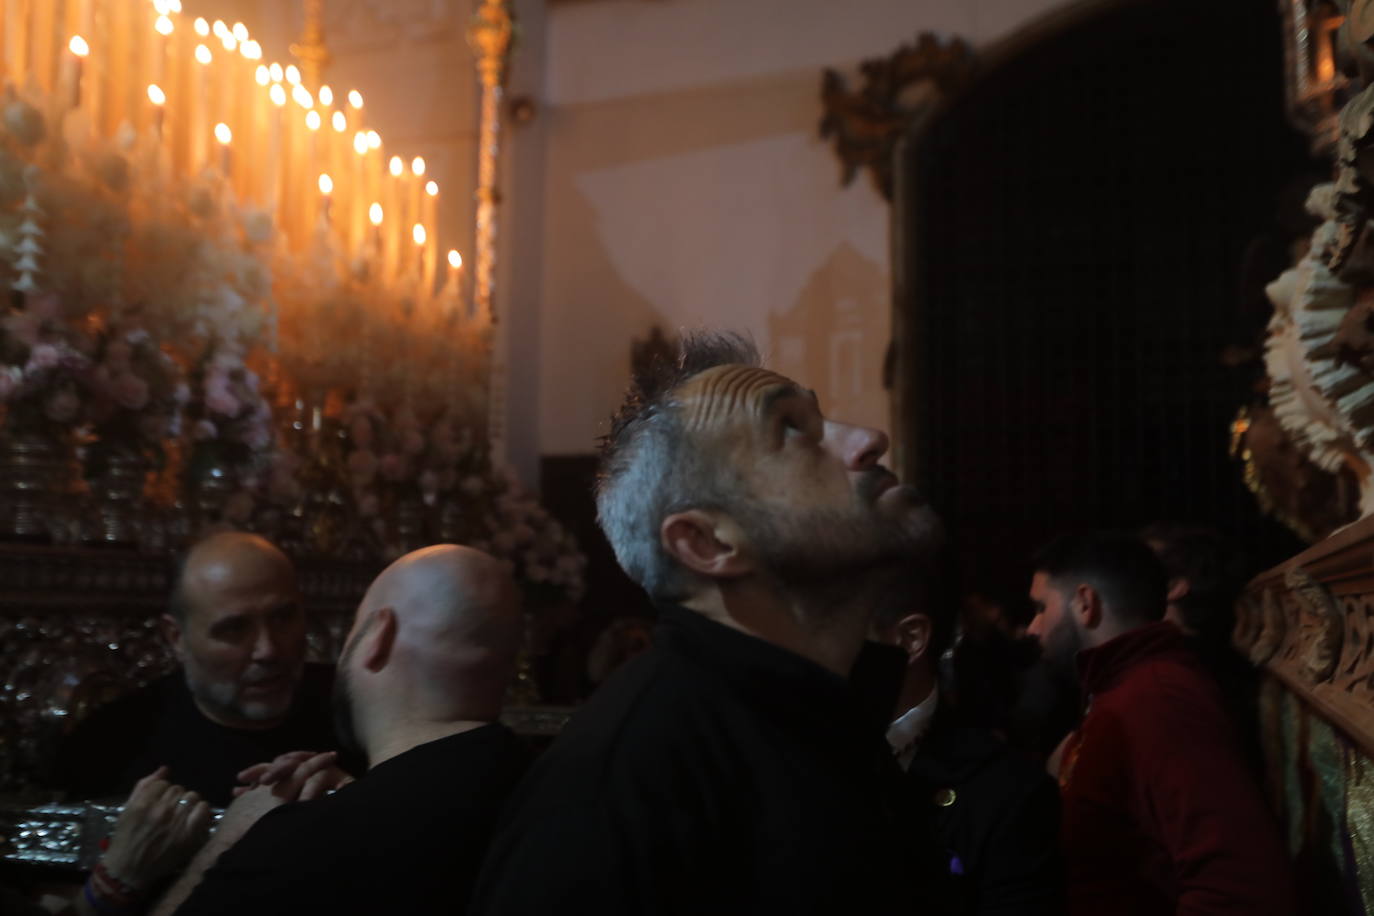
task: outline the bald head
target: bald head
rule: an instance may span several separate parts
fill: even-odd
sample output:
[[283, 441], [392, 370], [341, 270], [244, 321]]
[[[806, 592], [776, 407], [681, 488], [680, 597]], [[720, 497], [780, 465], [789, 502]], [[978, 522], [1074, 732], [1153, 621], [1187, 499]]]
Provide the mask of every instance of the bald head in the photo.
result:
[[[407, 554], [383, 571], [366, 593], [339, 663], [361, 715], [375, 709], [381, 719], [399, 715], [425, 719], [431, 723], [464, 720], [495, 720], [513, 669], [520, 633], [520, 618], [517, 588], [503, 564], [481, 551], [455, 545], [438, 545]], [[377, 677], [365, 679], [357, 669], [375, 670]]]
[[288, 716], [304, 666], [305, 624], [292, 563], [281, 551], [260, 536], [239, 532], [227, 532], [211, 536], [195, 545], [186, 555], [176, 578], [168, 614], [163, 617], [163, 631], [184, 670], [187, 684], [200, 710], [213, 721], [234, 728], [271, 728]]
[[213, 600], [224, 591], [241, 592], [254, 590], [266, 585], [275, 586], [289, 582], [291, 590], [295, 590], [295, 576], [293, 564], [282, 551], [261, 536], [245, 532], [231, 531], [212, 535], [197, 543], [184, 555], [176, 576], [170, 602], [170, 613], [182, 623], [207, 600]]

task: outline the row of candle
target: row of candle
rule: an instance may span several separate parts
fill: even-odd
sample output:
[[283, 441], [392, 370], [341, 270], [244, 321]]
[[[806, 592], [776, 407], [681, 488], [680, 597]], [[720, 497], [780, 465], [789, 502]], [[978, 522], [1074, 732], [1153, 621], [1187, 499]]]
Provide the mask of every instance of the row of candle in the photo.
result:
[[[364, 98], [356, 89], [337, 97], [328, 85], [311, 92], [295, 65], [264, 64], [262, 50], [244, 25], [182, 18], [179, 0], [7, 0], [0, 21], [0, 42], [8, 84], [48, 99], [54, 123], [61, 126], [74, 110], [100, 135], [111, 136], [125, 123], [157, 146], [175, 172], [191, 177], [216, 168], [237, 196], [273, 210], [277, 227], [292, 250], [302, 251], [325, 239], [368, 266], [369, 276], [384, 284], [413, 286], [424, 298], [434, 293], [438, 264], [437, 183], [427, 177], [424, 159], [386, 155], [380, 135], [363, 123]], [[461, 258], [451, 250], [445, 295], [457, 295]]]

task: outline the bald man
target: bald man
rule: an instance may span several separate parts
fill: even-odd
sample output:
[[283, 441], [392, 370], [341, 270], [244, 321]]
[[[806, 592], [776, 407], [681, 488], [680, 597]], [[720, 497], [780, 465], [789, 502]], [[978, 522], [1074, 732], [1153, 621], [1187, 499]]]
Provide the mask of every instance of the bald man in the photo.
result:
[[364, 597], [339, 660], [335, 697], [339, 735], [367, 761], [367, 775], [321, 798], [286, 803], [301, 787], [290, 779], [249, 790], [228, 809], [218, 834], [158, 906], [154, 914], [462, 913], [501, 805], [524, 769], [525, 754], [514, 734], [496, 722], [512, 672], [521, 628], [516, 588], [501, 563], [481, 551], [442, 544], [409, 554], [385, 569]]
[[336, 748], [329, 703], [332, 674], [329, 666], [305, 664], [305, 623], [293, 565], [281, 551], [258, 535], [226, 531], [199, 542], [184, 556], [161, 629], [181, 668], [93, 714], [62, 747], [57, 763], [58, 785], [77, 797], [125, 796], [139, 779], [165, 764], [169, 780], [198, 793], [216, 807], [229, 804], [239, 771], [253, 764], [296, 750], [328, 751]]

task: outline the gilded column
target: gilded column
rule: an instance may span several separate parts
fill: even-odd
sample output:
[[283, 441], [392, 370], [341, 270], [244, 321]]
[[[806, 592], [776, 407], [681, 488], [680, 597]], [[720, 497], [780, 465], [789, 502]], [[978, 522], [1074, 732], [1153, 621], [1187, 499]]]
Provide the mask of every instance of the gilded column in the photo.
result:
[[506, 341], [503, 326], [497, 319], [494, 300], [497, 218], [500, 195], [498, 184], [502, 97], [516, 30], [509, 0], [480, 0], [468, 29], [467, 38], [475, 56], [481, 91], [478, 148], [478, 170], [476, 195], [474, 279], [474, 302], [477, 319], [487, 323], [490, 335], [488, 437], [493, 458], [504, 460]]

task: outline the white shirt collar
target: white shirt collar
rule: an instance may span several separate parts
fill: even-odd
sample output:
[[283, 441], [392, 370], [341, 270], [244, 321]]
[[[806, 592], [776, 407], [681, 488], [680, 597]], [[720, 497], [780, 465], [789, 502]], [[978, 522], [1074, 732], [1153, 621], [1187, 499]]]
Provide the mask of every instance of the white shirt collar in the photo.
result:
[[929, 730], [938, 702], [938, 684], [924, 700], [904, 713], [891, 723], [886, 734], [887, 741], [892, 748], [903, 770], [907, 769], [915, 754], [921, 740]]

